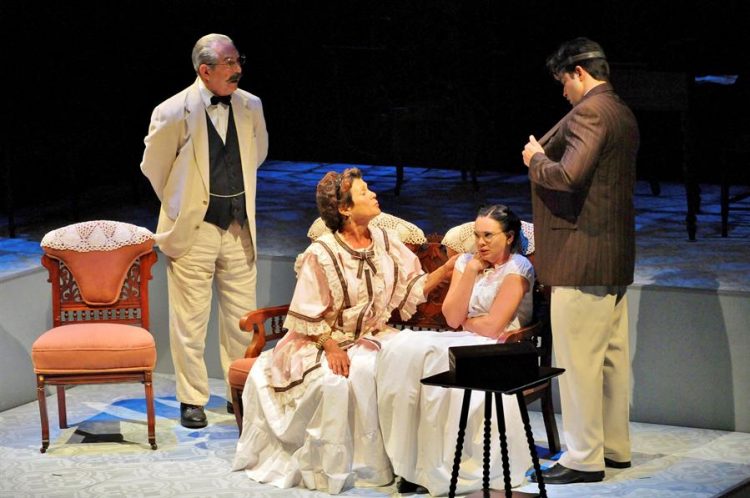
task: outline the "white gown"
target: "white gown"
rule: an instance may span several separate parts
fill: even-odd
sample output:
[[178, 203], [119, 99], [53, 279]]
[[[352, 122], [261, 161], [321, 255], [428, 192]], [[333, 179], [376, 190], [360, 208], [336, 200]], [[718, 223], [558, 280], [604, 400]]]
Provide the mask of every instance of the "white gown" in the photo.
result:
[[[421, 385], [420, 379], [449, 370], [448, 348], [452, 346], [494, 344], [494, 340], [465, 331], [457, 332], [403, 331], [386, 343], [378, 356], [377, 375], [377, 394], [380, 423], [387, 454], [391, 460], [395, 474], [427, 488], [432, 495], [444, 495], [448, 492], [454, 457], [463, 390]], [[482, 488], [484, 405], [484, 393], [476, 390], [472, 396], [462, 455], [457, 492], [463, 494]], [[524, 276], [533, 288], [534, 277], [532, 265], [522, 256], [513, 254], [509, 261], [493, 270], [478, 276], [469, 306], [470, 316], [486, 313], [505, 275], [512, 273]], [[518, 486], [523, 482], [525, 472], [531, 465], [531, 458], [516, 398], [512, 396], [503, 396], [512, 486]], [[492, 489], [503, 489], [504, 485], [496, 414], [493, 401], [490, 478]], [[530, 291], [523, 299], [516, 316], [508, 326], [509, 331], [531, 320], [532, 298]], [[462, 255], [455, 265], [462, 272], [471, 255]]]
[[[244, 418], [233, 466], [234, 470], [244, 470], [254, 480], [284, 488], [300, 485], [334, 494], [353, 486], [383, 486], [393, 481], [392, 467], [384, 449], [378, 421], [375, 379], [375, 365], [379, 348], [399, 334], [385, 324], [394, 309], [398, 309], [405, 320], [409, 318], [423, 298], [424, 273], [414, 253], [401, 243], [396, 234], [372, 229], [373, 246], [366, 251], [355, 251], [331, 233], [321, 236], [299, 258], [296, 267], [298, 280], [284, 327], [290, 330], [273, 350], [262, 353], [251, 370], [243, 394]], [[307, 336], [329, 333], [350, 356], [350, 373], [348, 378], [331, 373], [324, 355]]]

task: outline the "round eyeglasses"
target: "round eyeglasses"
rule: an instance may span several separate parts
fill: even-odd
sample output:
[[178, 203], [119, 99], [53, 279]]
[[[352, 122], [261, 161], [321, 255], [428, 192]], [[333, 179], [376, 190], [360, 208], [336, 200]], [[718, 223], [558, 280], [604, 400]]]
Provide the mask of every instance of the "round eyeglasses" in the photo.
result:
[[497, 235], [504, 232], [499, 231], [501, 232], [481, 232], [483, 233], [474, 232], [474, 237], [476, 240], [480, 240], [480, 239], [487, 243], [489, 243], [493, 237], [494, 238]]
[[229, 57], [225, 58], [223, 62], [208, 63], [207, 65], [215, 66], [218, 65], [225, 65], [233, 69], [236, 66], [244, 66], [246, 62], [246, 55], [239, 55], [237, 59], [234, 59]]

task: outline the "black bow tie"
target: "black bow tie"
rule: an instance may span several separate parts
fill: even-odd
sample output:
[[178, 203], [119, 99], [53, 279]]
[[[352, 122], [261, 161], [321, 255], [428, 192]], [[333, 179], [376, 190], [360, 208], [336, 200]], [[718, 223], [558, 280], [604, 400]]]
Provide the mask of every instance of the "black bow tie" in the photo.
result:
[[231, 95], [226, 95], [228, 96], [212, 96], [210, 100], [212, 106], [213, 105], [217, 105], [218, 103], [222, 103], [226, 105], [231, 105]]

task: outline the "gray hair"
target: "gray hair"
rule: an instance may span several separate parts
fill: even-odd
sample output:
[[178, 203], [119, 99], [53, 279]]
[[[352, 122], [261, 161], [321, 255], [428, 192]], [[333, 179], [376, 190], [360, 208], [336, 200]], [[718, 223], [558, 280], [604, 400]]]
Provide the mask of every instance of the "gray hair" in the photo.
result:
[[218, 62], [217, 54], [214, 45], [220, 42], [228, 43], [234, 46], [233, 41], [227, 35], [213, 33], [201, 37], [196, 43], [192, 51], [192, 61], [195, 72], [198, 73], [198, 70], [201, 64], [214, 64]]

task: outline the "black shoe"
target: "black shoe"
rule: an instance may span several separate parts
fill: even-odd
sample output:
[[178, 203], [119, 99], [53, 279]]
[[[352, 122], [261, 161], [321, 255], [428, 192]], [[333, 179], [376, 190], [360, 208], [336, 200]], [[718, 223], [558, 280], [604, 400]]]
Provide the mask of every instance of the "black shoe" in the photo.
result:
[[604, 462], [606, 467], [619, 469], [630, 468], [631, 466], [631, 462], [629, 461], [619, 462], [605, 457]]
[[424, 487], [415, 483], [413, 483], [401, 477], [400, 478], [396, 488], [398, 493], [405, 494], [411, 493], [420, 494], [427, 494], [428, 490]]
[[231, 401], [227, 401], [227, 413], [232, 414], [234, 414], [234, 407], [232, 402]]
[[[548, 469], [542, 470], [543, 479], [545, 484], [565, 484], [585, 482], [599, 482], [603, 480], [605, 475], [604, 471], [580, 471], [568, 468], [558, 463], [554, 466]], [[537, 477], [535, 472], [528, 477], [531, 482], [537, 482]]]
[[204, 410], [202, 406], [193, 405], [182, 403], [181, 402], [180, 407], [181, 418], [180, 422], [183, 427], [190, 428], [202, 428], [207, 426], [207, 419]]

